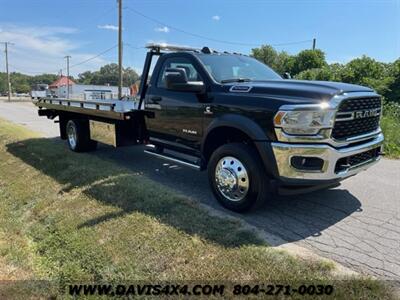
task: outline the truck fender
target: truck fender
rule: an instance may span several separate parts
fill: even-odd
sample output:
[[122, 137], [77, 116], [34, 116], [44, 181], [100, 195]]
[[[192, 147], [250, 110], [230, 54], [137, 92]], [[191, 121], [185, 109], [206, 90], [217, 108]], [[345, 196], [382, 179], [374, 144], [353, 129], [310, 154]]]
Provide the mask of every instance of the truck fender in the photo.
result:
[[264, 141], [268, 140], [266, 135], [259, 125], [252, 120], [244, 116], [233, 114], [225, 114], [218, 117], [213, 120], [205, 131], [202, 142], [202, 149], [204, 145], [209, 133], [215, 129], [219, 127], [231, 127], [239, 130], [243, 132], [250, 137], [251, 140], [256, 141]]
[[263, 163], [266, 171], [269, 176], [273, 178], [278, 176], [275, 158], [272, 149], [270, 142], [267, 136], [260, 126], [252, 120], [244, 116], [232, 114], [226, 114], [216, 118], [211, 122], [206, 130], [202, 140], [201, 147], [201, 153], [204, 153], [206, 144], [207, 138], [212, 131], [220, 127], [231, 127], [241, 131], [247, 135], [253, 141], [257, 151], [258, 152]]

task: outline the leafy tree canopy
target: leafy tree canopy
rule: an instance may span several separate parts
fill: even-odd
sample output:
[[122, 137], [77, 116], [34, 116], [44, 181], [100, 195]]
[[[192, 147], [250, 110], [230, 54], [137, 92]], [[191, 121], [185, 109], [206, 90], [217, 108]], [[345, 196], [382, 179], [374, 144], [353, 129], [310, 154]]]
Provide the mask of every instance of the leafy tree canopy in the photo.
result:
[[[35, 76], [31, 76], [23, 74], [16, 72], [10, 73], [12, 92], [23, 93], [29, 93], [33, 85], [40, 83], [49, 84], [55, 81], [59, 76], [52, 74], [44, 74]], [[0, 73], [0, 93], [7, 92], [7, 77], [6, 73]]]
[[312, 80], [335, 81], [362, 85], [370, 87], [374, 89], [388, 100], [393, 101], [400, 102], [400, 58], [392, 63], [385, 63], [379, 62], [365, 55], [359, 58], [354, 59], [346, 64], [335, 63], [331, 64], [327, 64], [324, 52], [318, 49], [314, 50], [304, 50], [295, 55], [290, 55], [286, 52], [282, 51], [280, 52], [268, 45], [264, 45], [259, 48], [252, 49], [252, 56], [271, 67], [280, 74], [286, 72], [290, 72], [295, 79]]
[[284, 51], [280, 52], [276, 51], [272, 46], [268, 45], [264, 45], [261, 47], [252, 49], [251, 55], [272, 68], [281, 75], [286, 72], [291, 72], [293, 68], [294, 58]]
[[389, 82], [388, 86], [388, 90], [386, 94], [388, 99], [397, 99], [398, 102], [400, 102], [400, 58], [393, 63], [389, 65], [389, 77], [393, 79]]
[[291, 72], [292, 70], [293, 75], [299, 74], [301, 72], [309, 69], [318, 68], [322, 68], [326, 66], [327, 65], [324, 52], [318, 49], [316, 50], [304, 50], [297, 54], [294, 58], [293, 66]]
[[[109, 64], [100, 68], [100, 70], [95, 72], [87, 71], [82, 73], [78, 75], [78, 82], [84, 84], [104, 85], [107, 84], [117, 86], [119, 81], [118, 78], [118, 64]], [[123, 69], [123, 86], [129, 86], [136, 82], [139, 78], [139, 76], [133, 69], [128, 67]]]

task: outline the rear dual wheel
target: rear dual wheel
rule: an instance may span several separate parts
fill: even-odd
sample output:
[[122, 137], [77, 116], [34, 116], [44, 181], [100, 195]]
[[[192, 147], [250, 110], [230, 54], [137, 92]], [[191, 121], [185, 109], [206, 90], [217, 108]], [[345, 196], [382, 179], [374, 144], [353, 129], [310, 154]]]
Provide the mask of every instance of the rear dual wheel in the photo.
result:
[[269, 183], [269, 179], [266, 175], [258, 154], [252, 146], [240, 143], [224, 144], [216, 150], [211, 156], [208, 167], [208, 175], [211, 188], [216, 198], [224, 207], [237, 212], [243, 212], [252, 208], [261, 206], [270, 194], [268, 190]]
[[94, 151], [97, 147], [97, 142], [90, 139], [90, 133], [89, 124], [88, 120], [82, 120], [76, 119], [74, 120], [69, 120], [66, 125], [67, 141], [70, 149], [75, 152], [81, 152]]

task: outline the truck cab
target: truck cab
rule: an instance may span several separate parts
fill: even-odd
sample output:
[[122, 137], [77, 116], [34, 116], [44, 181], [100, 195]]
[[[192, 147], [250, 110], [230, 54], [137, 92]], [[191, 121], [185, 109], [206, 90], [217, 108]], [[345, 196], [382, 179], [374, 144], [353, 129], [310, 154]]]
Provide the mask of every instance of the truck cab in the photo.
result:
[[[270, 68], [253, 58], [242, 54], [215, 51], [207, 47], [200, 49], [167, 45], [151, 44], [145, 61], [138, 98], [134, 107], [117, 121], [106, 120], [107, 114], [91, 114], [78, 110], [72, 114], [86, 120], [83, 131], [87, 140], [95, 140], [93, 122], [114, 124], [114, 133], [123, 140], [131, 140], [138, 144], [149, 143], [153, 146], [147, 153], [184, 164], [200, 170], [207, 170], [210, 186], [217, 200], [228, 209], [240, 212], [258, 206], [275, 193], [290, 194], [306, 192], [337, 185], [340, 181], [368, 168], [380, 160], [382, 150], [383, 136], [379, 125], [381, 113], [381, 97], [370, 88], [343, 83], [284, 79]], [[66, 121], [70, 116], [60, 123], [61, 136], [69, 140]], [[155, 67], [149, 80], [150, 69], [156, 59]], [[51, 116], [60, 115], [54, 107]]]

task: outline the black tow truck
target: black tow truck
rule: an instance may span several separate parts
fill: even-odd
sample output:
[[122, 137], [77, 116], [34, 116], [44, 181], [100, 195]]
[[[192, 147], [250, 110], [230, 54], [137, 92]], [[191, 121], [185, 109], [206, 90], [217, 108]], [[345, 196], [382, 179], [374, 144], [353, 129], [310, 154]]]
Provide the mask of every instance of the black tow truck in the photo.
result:
[[[138, 96], [132, 100], [105, 99], [93, 100], [50, 98], [42, 98], [33, 102], [39, 107], [39, 115], [53, 119], [58, 117], [61, 138], [67, 140], [70, 149], [77, 152], [94, 151], [99, 141], [116, 147], [143, 144], [151, 145], [146, 153], [200, 170], [207, 170], [211, 188], [217, 200], [228, 209], [241, 212], [260, 204], [277, 192], [281, 194], [294, 194], [335, 186], [340, 181], [368, 168], [380, 159], [383, 137], [380, 127], [381, 97], [370, 88], [343, 83], [284, 79], [267, 66], [249, 56], [233, 53], [215, 51], [207, 47], [201, 49], [160, 44], [149, 44]], [[155, 62], [155, 66], [150, 79], [150, 71]]]

